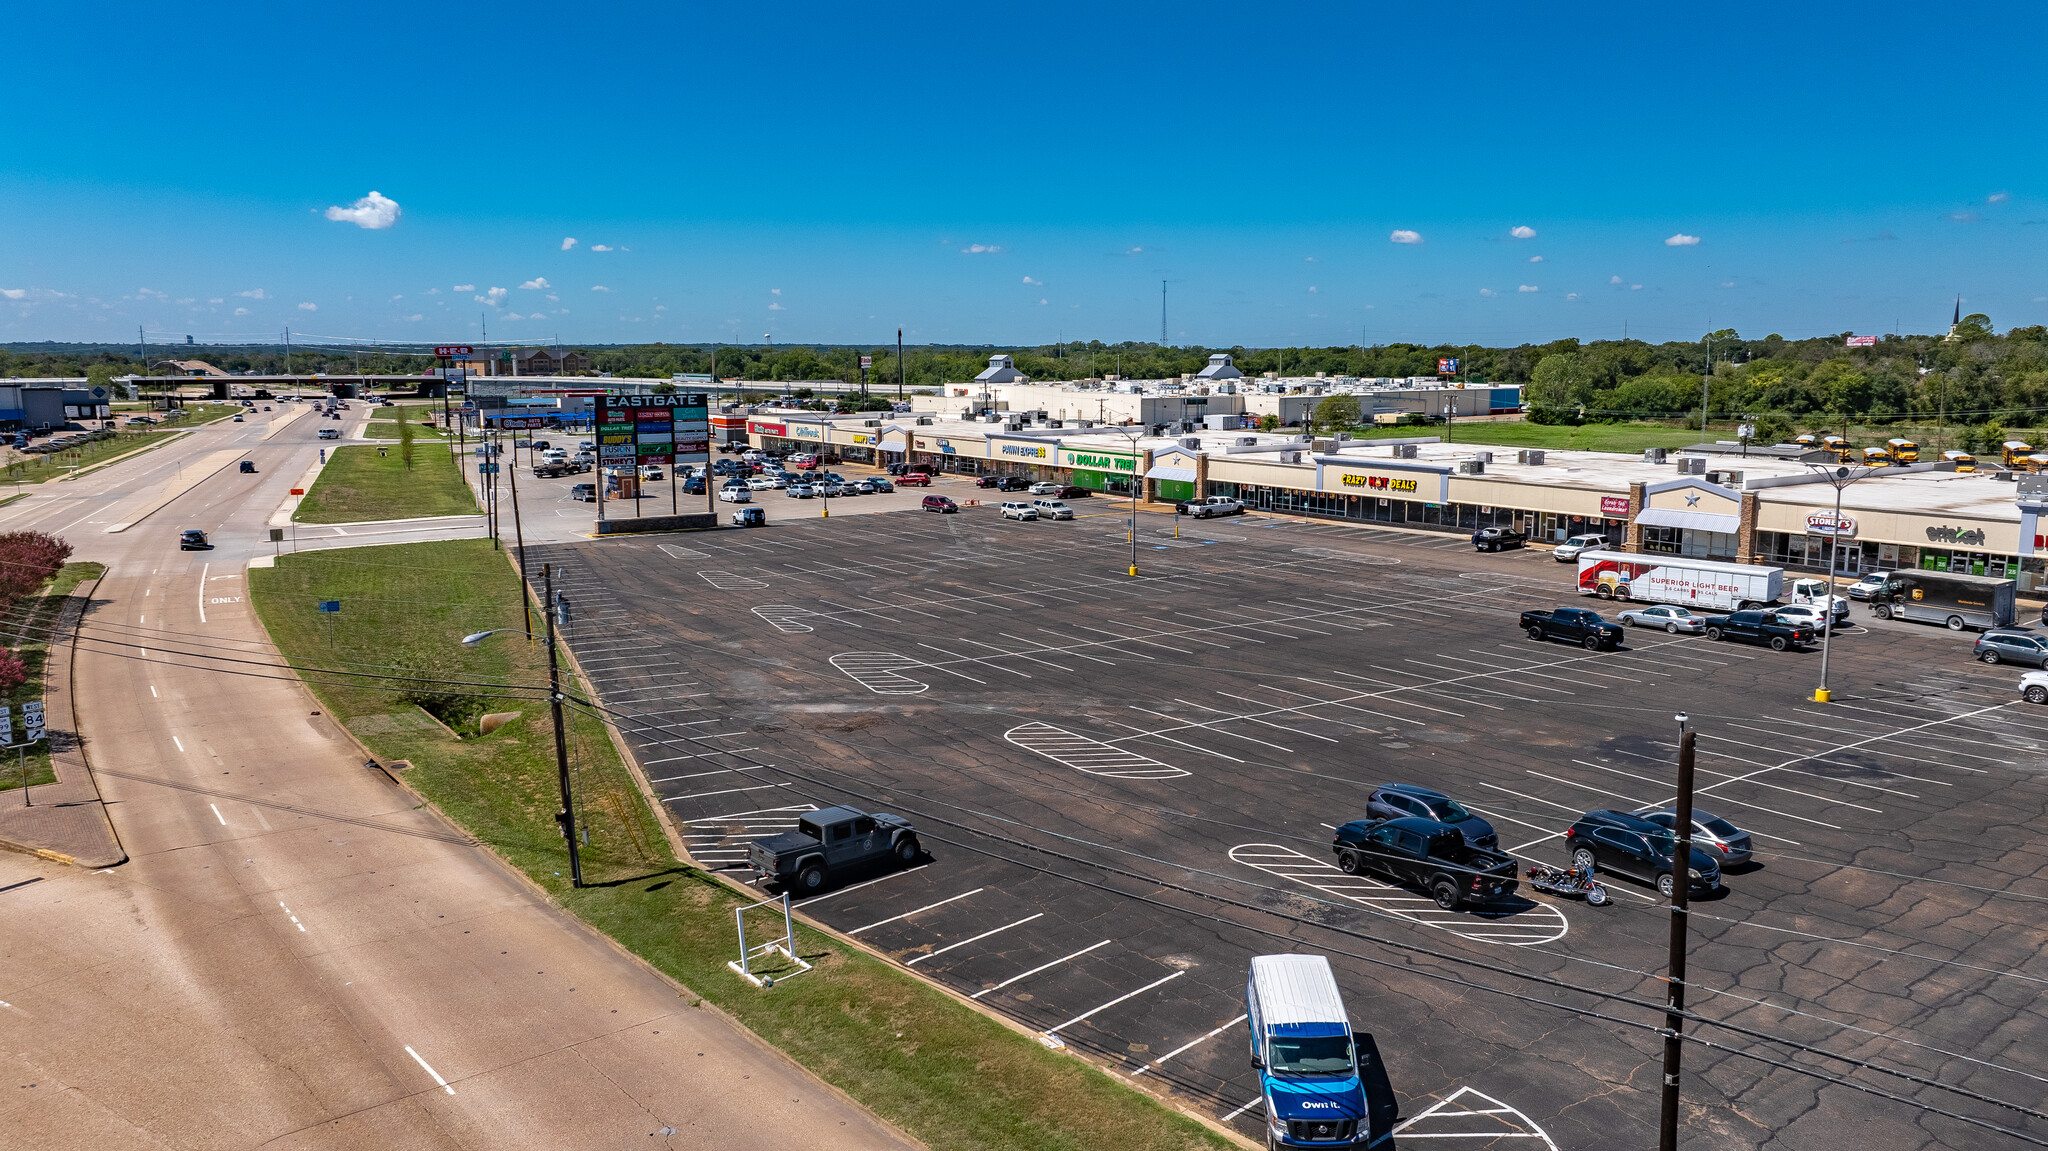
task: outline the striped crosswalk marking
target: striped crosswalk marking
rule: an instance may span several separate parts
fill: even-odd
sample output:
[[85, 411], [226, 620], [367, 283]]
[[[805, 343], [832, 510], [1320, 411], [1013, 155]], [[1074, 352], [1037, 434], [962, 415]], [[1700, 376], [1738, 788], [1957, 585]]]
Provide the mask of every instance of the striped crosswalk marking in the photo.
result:
[[1188, 776], [1190, 772], [1123, 748], [1041, 722], [1032, 722], [1004, 733], [1008, 742], [1073, 769], [1089, 774], [1130, 779], [1164, 779]]
[[1332, 864], [1286, 846], [1273, 844], [1243, 844], [1228, 853], [1233, 861], [1399, 918], [1446, 931], [1479, 942], [1523, 947], [1562, 938], [1570, 924], [1561, 911], [1548, 904], [1531, 904], [1514, 911], [1444, 911], [1431, 898], [1366, 877], [1347, 874]]
[[918, 694], [928, 690], [929, 684], [902, 674], [902, 670], [922, 666], [922, 661], [893, 652], [848, 652], [832, 656], [829, 662], [836, 668], [876, 694], [905, 695]]

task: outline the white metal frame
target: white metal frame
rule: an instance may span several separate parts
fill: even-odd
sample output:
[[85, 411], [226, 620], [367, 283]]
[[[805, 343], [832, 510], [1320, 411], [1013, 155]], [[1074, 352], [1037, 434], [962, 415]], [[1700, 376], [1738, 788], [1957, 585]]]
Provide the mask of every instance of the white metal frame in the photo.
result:
[[[796, 956], [794, 949], [793, 918], [789, 894], [785, 892], [779, 896], [735, 908], [735, 921], [740, 947], [740, 959], [728, 962], [728, 968], [757, 987], [766, 988], [773, 986], [773, 977], [757, 975], [750, 969], [756, 958], [779, 954], [799, 969], [786, 978], [812, 970], [812, 965]], [[785, 931], [784, 936], [750, 948], [747, 943], [743, 915], [748, 911], [779, 903], [783, 911]]]

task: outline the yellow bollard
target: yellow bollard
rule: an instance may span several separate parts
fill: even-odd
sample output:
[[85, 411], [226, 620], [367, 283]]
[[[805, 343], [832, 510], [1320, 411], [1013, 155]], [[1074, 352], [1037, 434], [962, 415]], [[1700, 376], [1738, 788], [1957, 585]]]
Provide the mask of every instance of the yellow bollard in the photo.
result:
[[1134, 577], [1138, 577], [1138, 567], [1134, 564], [1129, 567], [1129, 576]]
[[1817, 688], [1813, 695], [1814, 702], [1826, 703], [1831, 701], [1831, 693], [1829, 689], [1825, 688]]

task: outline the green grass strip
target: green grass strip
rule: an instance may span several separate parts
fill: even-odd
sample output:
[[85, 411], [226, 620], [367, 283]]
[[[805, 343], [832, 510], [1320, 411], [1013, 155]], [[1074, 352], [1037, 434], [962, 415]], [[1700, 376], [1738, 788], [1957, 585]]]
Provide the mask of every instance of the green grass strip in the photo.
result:
[[478, 507], [455, 459], [443, 446], [416, 445], [412, 466], [408, 469], [396, 445], [346, 446], [330, 449], [328, 461], [293, 517], [301, 523], [342, 523], [476, 513]]
[[[20, 704], [43, 698], [45, 668], [50, 645], [39, 637], [57, 624], [66, 600], [80, 584], [99, 578], [106, 570], [103, 564], [92, 562], [65, 563], [41, 595], [23, 600], [0, 626], [0, 638], [20, 657], [27, 675], [22, 685], [3, 698], [12, 715], [12, 732], [21, 732]], [[33, 787], [56, 782], [47, 740], [10, 758], [0, 751], [0, 791], [19, 789], [23, 782], [22, 767], [26, 763], [28, 784]]]
[[[250, 574], [251, 597], [273, 640], [293, 663], [405, 677], [398, 689], [362, 680], [313, 686], [329, 712], [384, 761], [410, 760], [407, 783], [577, 915], [684, 984], [836, 1087], [934, 1148], [1159, 1151], [1233, 1146], [1213, 1131], [1086, 1064], [1038, 1044], [896, 968], [821, 933], [798, 927], [798, 950], [816, 969], [760, 992], [725, 969], [737, 953], [732, 911], [740, 902], [724, 884], [677, 861], [635, 783], [599, 723], [571, 711], [570, 742], [580, 824], [590, 829], [583, 890], [568, 886], [563, 845], [552, 820], [558, 802], [552, 739], [544, 701], [428, 700], [465, 738], [458, 739], [401, 696], [455, 678], [545, 684], [545, 647], [509, 632], [463, 649], [461, 635], [523, 624], [520, 585], [504, 556], [483, 539], [290, 554]], [[500, 708], [522, 718], [480, 737], [473, 717]], [[317, 613], [322, 599], [340, 599], [340, 613]]]

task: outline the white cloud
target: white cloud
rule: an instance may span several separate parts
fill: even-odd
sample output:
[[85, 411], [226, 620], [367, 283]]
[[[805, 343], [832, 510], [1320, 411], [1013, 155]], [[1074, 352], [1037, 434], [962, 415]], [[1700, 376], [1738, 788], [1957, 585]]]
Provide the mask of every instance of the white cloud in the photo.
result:
[[459, 285], [453, 285], [452, 290], [457, 292], [468, 293], [476, 291], [476, 284], [461, 284]]
[[1390, 233], [1389, 240], [1394, 243], [1401, 244], [1419, 244], [1423, 242], [1423, 238], [1419, 232], [1405, 229], [1396, 229]]
[[779, 303], [772, 303], [768, 306], [768, 310], [775, 311], [787, 310]]
[[428, 290], [426, 294], [430, 296], [441, 294], [441, 290], [437, 287]]
[[311, 302], [302, 302], [297, 305], [299, 310], [311, 312], [318, 310], [318, 305]]
[[2001, 190], [1992, 194], [1987, 197], [1987, 203], [2002, 203], [2007, 201], [2011, 198], [2009, 192]]
[[1631, 284], [1630, 286], [1631, 290], [1641, 290], [1643, 287], [1643, 285], [1638, 283], [1639, 284]]
[[772, 295], [778, 296], [782, 294], [782, 289], [778, 288], [771, 288], [770, 290]]
[[546, 290], [552, 286], [544, 277], [537, 277], [519, 284], [522, 290]]
[[593, 285], [590, 290], [596, 292], [604, 292], [609, 293], [612, 289], [604, 285]]
[[1525, 284], [1518, 287], [1518, 292], [1525, 293], [1533, 293], [1539, 291], [1539, 287], [1534, 285], [1529, 285]]
[[1575, 292], [1567, 294], [1565, 298], [1569, 301], [1571, 301], [1579, 299], [1579, 294]]
[[1042, 286], [1043, 282], [1026, 274], [1022, 279], [1022, 283], [1027, 285]]
[[391, 297], [392, 301], [402, 300], [404, 298], [404, 294], [396, 294]]
[[1697, 246], [1700, 242], [1700, 237], [1679, 233], [1664, 239], [1665, 246]]
[[1144, 250], [1142, 247], [1131, 247], [1123, 253], [1127, 255], [1133, 255], [1142, 254]]
[[1623, 278], [1617, 274], [1610, 277], [1610, 284], [1618, 285], [1624, 283]]
[[1492, 297], [1497, 296], [1497, 292], [1490, 288], [1481, 288], [1478, 293], [1484, 297]]
[[10, 300], [19, 300], [24, 299], [27, 295], [27, 289], [18, 288], [14, 289], [0, 289], [0, 296]]
[[1527, 262], [1534, 263], [1539, 263], [1544, 261], [1544, 256], [1539, 255], [1529, 257]]
[[1039, 305], [1043, 306], [1048, 304], [1048, 300], [1045, 298], [1041, 298], [1039, 301]]
[[501, 304], [508, 293], [507, 289], [497, 286], [493, 286], [485, 293], [486, 301], [492, 304]]
[[238, 307], [234, 310], [233, 314], [237, 316], [241, 316], [250, 314], [248, 308], [244, 307]]
[[224, 303], [224, 298], [209, 298], [207, 302], [210, 304], [216, 305]]
[[388, 228], [397, 222], [401, 214], [399, 203], [372, 189], [365, 197], [358, 200], [350, 207], [331, 206], [325, 210], [325, 218], [331, 221], [353, 223], [364, 229], [375, 230]]
[[1509, 234], [1513, 237], [1519, 239], [1532, 239], [1538, 234], [1534, 228], [1526, 225], [1517, 225], [1511, 229]]
[[423, 320], [423, 314], [414, 314], [404, 317], [405, 322], [419, 322]]
[[181, 305], [188, 305], [196, 303], [196, 299], [192, 298], [181, 298], [176, 301]]
[[151, 288], [144, 287], [137, 290], [137, 296], [144, 299], [154, 298], [161, 299], [168, 299], [168, 294]]
[[561, 241], [560, 250], [565, 251], [569, 250], [575, 247], [578, 242], [575, 237], [566, 237]]
[[602, 244], [592, 245], [591, 251], [598, 252], [609, 252], [615, 250], [610, 246]]
[[1304, 262], [1318, 262], [1316, 257], [1312, 255], [1304, 257]]
[[1319, 293], [1319, 287], [1312, 285], [1308, 287], [1307, 291], [1311, 293]]
[[545, 297], [551, 302], [559, 302], [559, 295], [551, 292]]
[[668, 306], [664, 304], [655, 306], [654, 311], [659, 312], [664, 312], [668, 310]]
[[964, 254], [973, 254], [994, 253], [1002, 250], [999, 245], [987, 245], [976, 243], [960, 250]]

